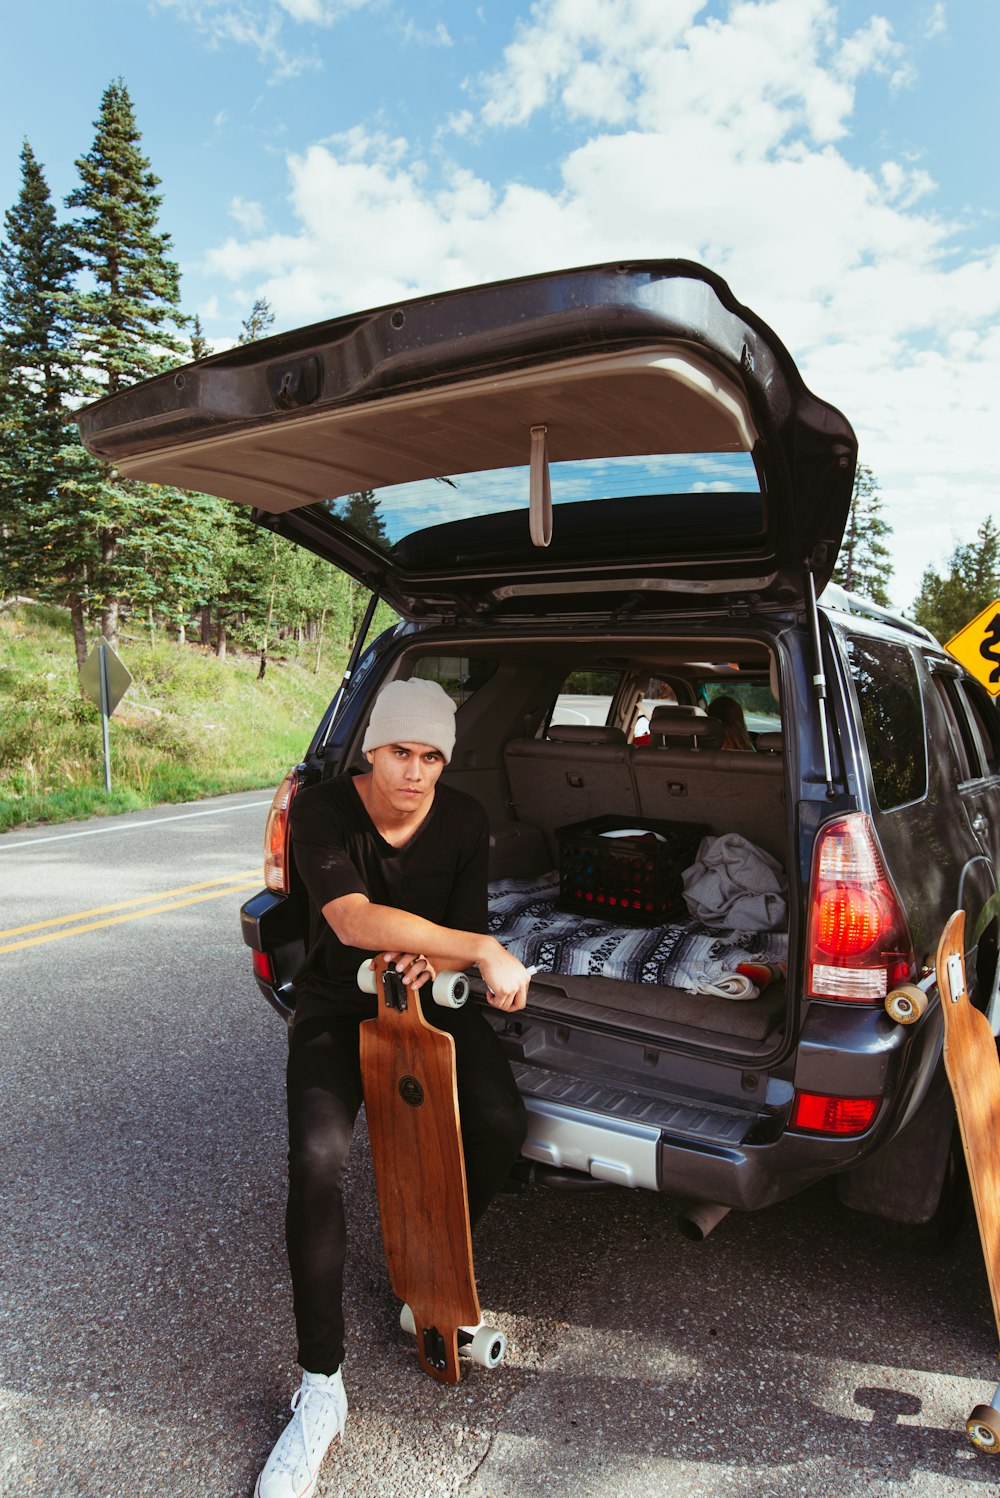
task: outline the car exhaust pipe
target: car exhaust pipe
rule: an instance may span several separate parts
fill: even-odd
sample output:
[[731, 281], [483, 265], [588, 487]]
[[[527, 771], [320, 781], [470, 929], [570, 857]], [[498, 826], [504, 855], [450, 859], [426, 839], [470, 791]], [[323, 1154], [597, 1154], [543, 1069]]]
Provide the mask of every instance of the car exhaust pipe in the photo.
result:
[[683, 1205], [677, 1215], [677, 1226], [682, 1235], [693, 1242], [702, 1242], [732, 1208], [721, 1204], [701, 1201], [693, 1201]]

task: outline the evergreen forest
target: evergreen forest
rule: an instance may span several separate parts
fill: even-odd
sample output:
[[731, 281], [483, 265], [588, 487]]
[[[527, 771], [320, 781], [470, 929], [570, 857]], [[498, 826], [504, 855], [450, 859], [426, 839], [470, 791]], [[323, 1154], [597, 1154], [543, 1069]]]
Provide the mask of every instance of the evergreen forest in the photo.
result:
[[[230, 645], [257, 653], [262, 676], [271, 650], [282, 641], [307, 645], [317, 668], [323, 652], [342, 661], [369, 600], [363, 590], [327, 563], [252, 524], [248, 509], [202, 494], [122, 478], [111, 466], [88, 455], [79, 439], [73, 413], [83, 404], [212, 352], [198, 318], [185, 314], [170, 237], [160, 226], [161, 186], [144, 152], [133, 105], [124, 81], [116, 78], [103, 93], [91, 146], [76, 162], [77, 182], [60, 210], [52, 199], [43, 167], [26, 139], [21, 149], [21, 194], [4, 216], [0, 255], [0, 605], [27, 599], [69, 611], [78, 667], [98, 633], [116, 647], [123, 628], [153, 643], [160, 637], [194, 640], [223, 657]], [[256, 302], [232, 341], [247, 342], [267, 334], [274, 315], [262, 298]], [[372, 513], [369, 495], [359, 495], [355, 504], [361, 513]], [[376, 624], [390, 618], [381, 605]]]

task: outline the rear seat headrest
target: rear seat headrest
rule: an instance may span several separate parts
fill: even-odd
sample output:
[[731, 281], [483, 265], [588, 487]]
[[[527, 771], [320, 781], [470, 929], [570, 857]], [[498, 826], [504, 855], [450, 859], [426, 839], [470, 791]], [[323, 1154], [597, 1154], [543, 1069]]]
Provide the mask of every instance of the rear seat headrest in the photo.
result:
[[682, 747], [712, 749], [721, 748], [724, 734], [724, 726], [720, 720], [706, 715], [686, 715], [669, 708], [664, 709], [656, 708], [651, 716], [649, 733], [652, 742], [673, 747]]
[[783, 749], [783, 736], [781, 732], [772, 731], [758, 734], [756, 738], [755, 747], [758, 752], [771, 753], [781, 753]]
[[687, 717], [697, 716], [702, 717], [706, 716], [704, 708], [700, 705], [676, 703], [661, 703], [653, 708], [651, 717], [654, 721], [658, 716]]
[[546, 737], [551, 741], [561, 743], [606, 745], [624, 745], [627, 738], [623, 729], [613, 726], [577, 724], [551, 724], [548, 729]]

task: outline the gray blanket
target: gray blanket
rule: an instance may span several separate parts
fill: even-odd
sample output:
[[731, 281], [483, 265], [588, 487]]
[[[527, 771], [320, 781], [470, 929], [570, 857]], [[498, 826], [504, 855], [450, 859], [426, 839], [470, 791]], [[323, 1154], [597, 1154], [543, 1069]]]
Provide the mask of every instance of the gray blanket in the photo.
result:
[[746, 932], [707, 926], [699, 922], [650, 928], [623, 927], [557, 909], [558, 875], [550, 873], [531, 880], [506, 880], [490, 884], [489, 932], [525, 964], [546, 972], [585, 976], [600, 976], [696, 991], [732, 972], [742, 963], [783, 964], [787, 959], [787, 935], [773, 932]]
[[696, 861], [682, 876], [685, 902], [693, 918], [755, 932], [779, 931], [787, 926], [787, 882], [781, 865], [768, 853], [738, 834], [705, 837], [699, 847]]

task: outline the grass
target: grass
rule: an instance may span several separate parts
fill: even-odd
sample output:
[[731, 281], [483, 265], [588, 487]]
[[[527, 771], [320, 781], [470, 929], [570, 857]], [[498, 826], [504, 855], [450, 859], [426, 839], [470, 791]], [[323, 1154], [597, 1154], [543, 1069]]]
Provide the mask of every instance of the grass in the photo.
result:
[[343, 661], [331, 652], [320, 673], [314, 675], [308, 648], [300, 661], [292, 652], [270, 657], [264, 681], [257, 681], [258, 657], [232, 653], [223, 662], [199, 646], [122, 637], [118, 652], [134, 679], [109, 723], [112, 793], [105, 794], [100, 710], [81, 695], [68, 616], [59, 610], [33, 605], [0, 614], [0, 830], [141, 809], [157, 804], [273, 786], [304, 753], [318, 721], [340, 681]]

